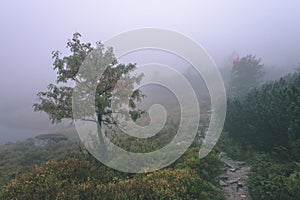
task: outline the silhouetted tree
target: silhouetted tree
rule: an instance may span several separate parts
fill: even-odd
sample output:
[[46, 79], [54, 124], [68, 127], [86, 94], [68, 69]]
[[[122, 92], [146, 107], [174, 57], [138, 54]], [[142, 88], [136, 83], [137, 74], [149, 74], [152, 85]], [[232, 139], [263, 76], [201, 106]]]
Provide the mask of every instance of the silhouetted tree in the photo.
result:
[[233, 65], [231, 73], [231, 78], [229, 88], [229, 96], [238, 97], [242, 97], [246, 95], [250, 90], [256, 87], [261, 84], [261, 79], [264, 75], [263, 63], [262, 65], [261, 63], [261, 59], [259, 59], [252, 55], [248, 55], [246, 56], [241, 58], [237, 58], [233, 61]]

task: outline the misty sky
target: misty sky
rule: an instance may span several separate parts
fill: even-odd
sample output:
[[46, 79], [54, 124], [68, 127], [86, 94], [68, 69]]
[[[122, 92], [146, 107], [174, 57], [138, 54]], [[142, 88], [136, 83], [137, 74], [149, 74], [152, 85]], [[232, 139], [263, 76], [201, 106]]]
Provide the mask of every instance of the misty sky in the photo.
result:
[[8, 141], [35, 135], [43, 132], [47, 132], [50, 127], [46, 116], [37, 114], [32, 111], [32, 106], [34, 102], [36, 93], [45, 89], [48, 84], [55, 81], [55, 73], [52, 69], [51, 51], [56, 50], [66, 52], [65, 48], [67, 39], [71, 37], [74, 32], [81, 32], [83, 41], [94, 42], [107, 39], [119, 33], [139, 28], [150, 27], [170, 29], [186, 35], [203, 46], [220, 67], [233, 52], [243, 55], [252, 53], [262, 58], [263, 63], [269, 66], [276, 65], [282, 67], [296, 64], [300, 62], [300, 0], [289, 0], [283, 1], [269, 0], [265, 1], [261, 0], [227, 0], [184, 1], [166, 0], [106, 1], [97, 0], [91, 1], [67, 0], [63, 1], [51, 0], [0, 0], [0, 22], [1, 26], [0, 37], [1, 74], [0, 85], [1, 94], [0, 109], [0, 143]]

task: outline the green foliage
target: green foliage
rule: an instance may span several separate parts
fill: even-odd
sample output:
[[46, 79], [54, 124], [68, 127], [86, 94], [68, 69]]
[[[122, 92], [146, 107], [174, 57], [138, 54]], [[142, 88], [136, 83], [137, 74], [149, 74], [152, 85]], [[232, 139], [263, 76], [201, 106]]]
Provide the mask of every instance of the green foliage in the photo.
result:
[[26, 173], [18, 179], [14, 179], [6, 186], [2, 190], [1, 199], [8, 199], [12, 198], [23, 199], [62, 199], [74, 197], [81, 194], [83, 198], [87, 195], [92, 195], [93, 190], [89, 191], [85, 191], [85, 188], [91, 189], [91, 187], [96, 179], [103, 183], [107, 183], [109, 179], [106, 172], [100, 170], [86, 161], [81, 161], [77, 159], [69, 159], [64, 161], [58, 162], [54, 161], [48, 162], [42, 167], [36, 167], [33, 172]]
[[300, 160], [298, 152], [299, 150], [300, 128], [299, 114], [300, 104], [300, 73], [295, 73], [297, 74], [287, 76], [279, 80], [264, 85], [259, 89], [252, 89], [247, 96], [242, 100], [237, 98], [228, 101], [228, 109], [225, 128], [231, 136], [244, 145], [250, 145], [261, 151], [272, 151], [277, 149], [281, 152], [287, 151], [286, 153], [278, 156], [282, 156], [282, 159], [288, 159], [284, 156], [288, 156], [292, 159]]
[[[220, 174], [221, 172], [220, 167], [221, 169], [222, 163], [218, 158], [217, 153], [214, 151], [209, 154], [209, 155], [202, 159], [199, 159], [199, 148], [195, 147], [192, 147], [187, 150], [182, 157], [179, 158], [174, 164], [169, 167], [171, 167], [175, 169], [180, 168], [178, 169], [186, 168], [190, 168], [196, 171], [198, 175], [199, 174], [202, 174], [204, 179], [211, 181], [209, 182], [214, 182], [216, 176]], [[206, 171], [206, 174], [203, 174], [203, 171]]]
[[251, 145], [244, 145], [239, 142], [229, 135], [227, 132], [223, 132], [220, 137], [216, 145], [216, 149], [220, 151], [226, 152], [226, 154], [234, 160], [239, 160], [246, 161], [250, 160], [254, 157], [256, 157], [257, 153]]
[[206, 169], [211, 176], [210, 180], [214, 180], [215, 176], [218, 172], [220, 163], [214, 153], [209, 155], [205, 161], [198, 158], [198, 148], [191, 148], [184, 154], [183, 158], [168, 168], [151, 173], [132, 175], [115, 171], [104, 166], [98, 162], [92, 161], [87, 157], [70, 158], [59, 161], [50, 161], [40, 166], [36, 165], [34, 169], [28, 172], [19, 175], [1, 189], [0, 199], [97, 199], [223, 199], [223, 197], [216, 187], [201, 174], [201, 170]]
[[282, 150], [278, 149], [268, 153], [259, 153], [254, 150], [252, 146], [248, 145], [243, 145], [238, 141], [231, 137], [230, 137], [225, 133], [220, 139], [217, 146], [224, 151], [233, 158], [237, 159], [246, 160], [251, 166], [251, 171], [249, 175], [249, 181], [248, 181], [250, 193], [253, 200], [276, 200], [280, 199], [285, 200], [297, 200], [299, 197], [299, 189], [300, 175], [299, 177], [300, 166], [298, 163], [281, 159], [278, 159], [278, 155]]
[[259, 85], [264, 74], [263, 65], [259, 62], [261, 62], [261, 59], [259, 59], [252, 55], [247, 55], [247, 56], [240, 58], [237, 59], [233, 61], [233, 65], [231, 73], [230, 87], [229, 90], [230, 96], [235, 97], [242, 97], [246, 95], [250, 90]]
[[[52, 83], [48, 85], [48, 91], [38, 93], [38, 102], [33, 105], [35, 111], [42, 111], [48, 114], [53, 123], [61, 122], [62, 119], [67, 118], [73, 118], [72, 105], [72, 95], [74, 88], [69, 86], [71, 82], [76, 83], [78, 88], [84, 87], [91, 88], [93, 84], [98, 83], [94, 97], [89, 96], [90, 92], [83, 89], [80, 91], [81, 97], [85, 100], [91, 98], [95, 99], [95, 107], [91, 110], [87, 110], [80, 105], [75, 105], [81, 108], [82, 107], [83, 118], [94, 114], [94, 109], [97, 114], [97, 120], [94, 122], [98, 122], [100, 126], [103, 124], [108, 126], [117, 123], [112, 116], [114, 110], [112, 108], [112, 95], [117, 84], [123, 84], [121, 88], [123, 93], [133, 89], [135, 83], [139, 84], [143, 76], [143, 75], [130, 76], [129, 74], [134, 71], [136, 67], [135, 64], [119, 64], [114, 56], [112, 48], [106, 49], [100, 42], [96, 43], [96, 47], [92, 47], [91, 43], [82, 43], [80, 40], [81, 35], [79, 33], [75, 33], [72, 39], [68, 41], [67, 46], [71, 54], [67, 56], [61, 57], [61, 53], [58, 51], [54, 51], [52, 57], [54, 60], [53, 69], [57, 71], [57, 77], [56, 82], [60, 85], [58, 86]], [[129, 114], [131, 115], [132, 119], [136, 120], [143, 111], [136, 108], [135, 102], [140, 101], [144, 96], [140, 90], [135, 90], [129, 98], [121, 94], [118, 98], [123, 97], [119, 100], [121, 104], [127, 102], [127, 106], [131, 109]], [[103, 69], [103, 74], [99, 75], [97, 74], [99, 69]], [[85, 66], [85, 70], [80, 71], [80, 66]], [[122, 78], [121, 83], [117, 82]], [[66, 86], [61, 86], [62, 84], [66, 84]], [[120, 108], [120, 105], [114, 105], [117, 106]]]
[[72, 142], [70, 141], [62, 143], [57, 144], [52, 146], [38, 147], [34, 146], [34, 143], [32, 139], [19, 143], [2, 146], [0, 146], [0, 171], [2, 175], [0, 177], [0, 187], [5, 184], [10, 180], [16, 177], [25, 172], [33, 169], [35, 165], [40, 165], [52, 159], [61, 160], [71, 156], [74, 157], [79, 157], [81, 156], [78, 150], [78, 142]]
[[27, 173], [18, 179], [13, 180], [6, 186], [2, 190], [1, 198], [10, 199], [8, 198], [27, 199], [167, 199], [193, 199], [197, 198], [204, 199], [222, 199], [222, 196], [213, 189], [209, 183], [205, 182], [197, 175], [195, 171], [188, 169], [183, 169], [171, 170], [167, 169], [149, 174], [137, 175], [132, 179], [121, 180], [117, 178], [109, 181], [109, 176], [104, 172], [86, 162], [73, 159], [69, 159], [61, 162], [51, 162], [47, 163], [42, 167], [37, 167], [33, 172]]
[[149, 138], [138, 138], [130, 136], [126, 134], [119, 134], [111, 140], [118, 146], [128, 151], [133, 152], [137, 152], [142, 153], [154, 151], [158, 149], [162, 148], [172, 140], [177, 131], [178, 125], [179, 124], [174, 123], [173, 120], [167, 119], [165, 126], [154, 136]]
[[278, 154], [282, 154], [284, 150], [277, 149], [271, 152], [265, 154], [256, 152], [252, 146], [248, 145], [243, 145], [238, 141], [231, 137], [229, 137], [225, 132], [220, 139], [216, 147], [227, 153], [233, 158], [236, 159], [246, 160], [251, 166], [251, 171], [249, 175], [249, 181], [248, 181], [250, 193], [253, 200], [295, 200], [299, 199], [300, 166], [299, 163], [284, 160], [282, 157], [278, 158]]
[[166, 169], [152, 173], [145, 175], [145, 174], [136, 176], [135, 179], [121, 181], [115, 184], [109, 184], [107, 189], [100, 192], [102, 197], [111, 197], [111, 199], [197, 199], [195, 198], [204, 199], [223, 199], [221, 195], [214, 190], [211, 185], [204, 181], [197, 175], [195, 171], [188, 169], [180, 169], [172, 170]]
[[256, 157], [253, 161], [252, 166], [252, 172], [250, 175], [250, 189], [253, 199], [262, 200], [275, 200], [279, 199], [286, 200], [299, 199], [299, 185], [300, 181], [299, 172], [299, 164], [291, 162], [279, 163], [274, 161], [272, 157], [268, 155], [261, 155]]
[[236, 98], [228, 100], [227, 119], [226, 117], [225, 127], [228, 132], [228, 137], [222, 139], [221, 146], [227, 150], [237, 149], [232, 153], [239, 156], [248, 153], [243, 157], [248, 157], [251, 162], [251, 171], [249, 183], [249, 187], [253, 200], [274, 200], [281, 199], [286, 200], [295, 199], [299, 199], [300, 169], [299, 163], [300, 159], [300, 89], [300, 72], [295, 74], [286, 76], [277, 81], [274, 81], [263, 85], [259, 88], [252, 89], [244, 98]]
[[291, 198], [295, 199], [299, 198], [300, 194], [300, 173], [299, 171], [295, 171], [287, 178], [286, 183], [287, 181], [287, 190], [291, 197]]
[[[223, 199], [223, 195], [216, 186], [215, 177], [221, 173], [220, 170], [221, 163], [218, 159], [216, 152], [211, 152], [205, 159], [199, 159], [199, 147], [195, 143], [186, 151], [182, 157], [170, 166], [164, 169], [152, 173], [142, 174], [132, 174], [120, 172], [109, 168], [105, 166], [94, 158], [82, 145], [79, 145], [78, 140], [74, 140], [71, 134], [67, 134], [70, 140], [48, 146], [42, 147], [38, 146], [34, 146], [34, 141], [31, 139], [21, 143], [0, 147], [1, 165], [0, 172], [6, 177], [2, 184], [2, 189], [0, 189], [0, 199]], [[125, 137], [118, 138], [119, 143], [133, 150], [133, 147], [137, 152], [150, 151], [154, 149], [151, 146], [157, 148], [169, 141], [170, 138], [175, 130], [171, 119], [166, 125], [161, 135], [156, 138], [148, 141], [144, 149], [142, 141], [132, 141]], [[10, 173], [14, 173], [13, 177]]]

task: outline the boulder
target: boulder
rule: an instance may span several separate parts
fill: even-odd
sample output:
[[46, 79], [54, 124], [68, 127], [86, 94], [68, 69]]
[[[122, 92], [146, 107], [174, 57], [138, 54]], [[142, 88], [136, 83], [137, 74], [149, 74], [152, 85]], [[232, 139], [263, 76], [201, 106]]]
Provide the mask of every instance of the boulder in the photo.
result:
[[34, 145], [37, 146], [47, 146], [59, 143], [60, 142], [68, 140], [68, 137], [62, 134], [54, 133], [56, 134], [43, 134], [39, 135], [34, 138]]

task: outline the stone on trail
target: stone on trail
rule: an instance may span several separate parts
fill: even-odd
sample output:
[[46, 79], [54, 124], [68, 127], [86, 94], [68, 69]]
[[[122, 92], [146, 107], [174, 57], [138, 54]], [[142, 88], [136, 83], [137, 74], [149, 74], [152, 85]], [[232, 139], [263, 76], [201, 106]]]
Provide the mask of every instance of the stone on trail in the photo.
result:
[[221, 180], [219, 180], [219, 185], [223, 187], [226, 187], [228, 184], [225, 182]]
[[234, 172], [238, 169], [235, 168], [230, 168], [229, 171]]
[[233, 184], [238, 182], [238, 180], [236, 179], [231, 180], [227, 181], [228, 184]]

